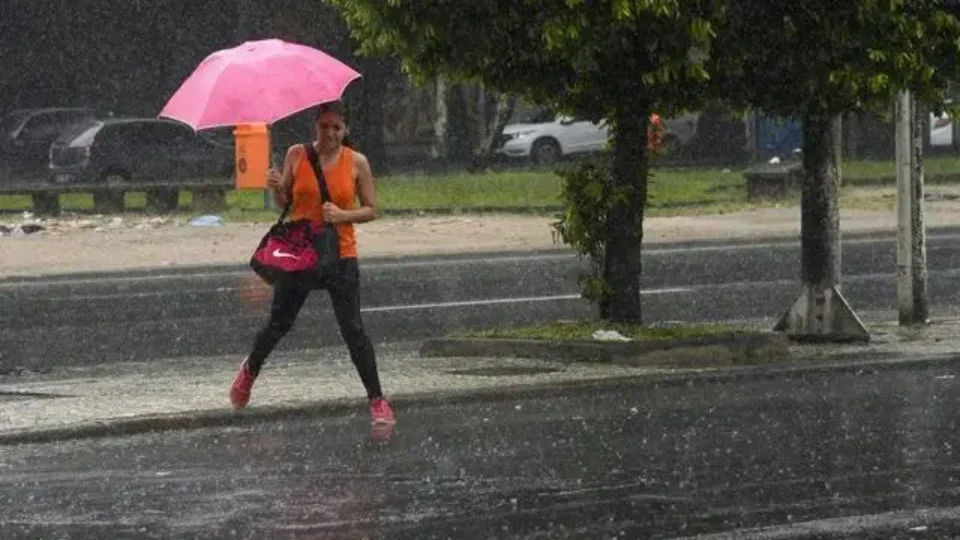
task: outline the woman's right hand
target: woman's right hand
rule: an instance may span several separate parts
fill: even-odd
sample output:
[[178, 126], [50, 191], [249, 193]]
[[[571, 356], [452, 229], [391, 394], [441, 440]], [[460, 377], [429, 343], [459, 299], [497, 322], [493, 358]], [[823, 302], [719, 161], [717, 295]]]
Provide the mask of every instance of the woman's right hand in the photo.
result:
[[281, 188], [282, 176], [280, 171], [275, 168], [270, 168], [267, 172], [267, 176], [266, 180], [267, 186], [275, 190], [279, 190]]

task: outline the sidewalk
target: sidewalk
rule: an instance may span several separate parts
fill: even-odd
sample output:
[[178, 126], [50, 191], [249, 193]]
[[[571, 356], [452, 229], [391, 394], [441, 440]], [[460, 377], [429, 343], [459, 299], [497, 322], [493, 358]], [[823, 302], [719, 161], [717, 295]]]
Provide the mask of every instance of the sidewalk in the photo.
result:
[[[137, 433], [151, 430], [222, 426], [287, 415], [343, 411], [355, 412], [357, 422], [368, 422], [362, 387], [343, 349], [329, 349], [275, 354], [255, 387], [251, 406], [239, 414], [230, 409], [227, 395], [239, 358], [169, 359], [143, 364], [118, 364], [80, 368], [56, 374], [5, 378], [0, 386], [0, 445], [58, 440], [90, 436]], [[814, 371], [840, 371], [948, 365], [960, 359], [960, 318], [940, 319], [922, 330], [900, 329], [894, 324], [871, 324], [877, 338], [869, 345], [795, 345], [793, 350], [795, 361], [788, 365], [707, 369], [655, 369], [596, 364], [572, 364], [520, 359], [420, 359], [414, 344], [378, 346], [379, 362], [385, 391], [394, 403], [402, 427], [404, 406], [413, 402], [498, 396], [520, 391], [547, 392], [564, 385], [593, 383], [628, 378], [640, 385], [685, 382], [697, 377], [736, 378]]]
[[[198, 421], [218, 425], [234, 420], [305, 409], [348, 409], [356, 412], [366, 423], [368, 414], [363, 388], [344, 348], [333, 347], [328, 349], [273, 354], [256, 384], [250, 406], [241, 413], [233, 412], [226, 396], [240, 358], [169, 359], [143, 363], [94, 366], [57, 374], [4, 379], [0, 386], [0, 445], [16, 441], [68, 438], [117, 429], [137, 431], [159, 427], [188, 426]], [[402, 403], [429, 395], [434, 399], [476, 391], [597, 380], [658, 372], [599, 365], [562, 365], [529, 360], [441, 359], [420, 359], [414, 344], [378, 346], [378, 360], [382, 383], [402, 422]], [[534, 373], [494, 376], [502, 370], [530, 370]]]

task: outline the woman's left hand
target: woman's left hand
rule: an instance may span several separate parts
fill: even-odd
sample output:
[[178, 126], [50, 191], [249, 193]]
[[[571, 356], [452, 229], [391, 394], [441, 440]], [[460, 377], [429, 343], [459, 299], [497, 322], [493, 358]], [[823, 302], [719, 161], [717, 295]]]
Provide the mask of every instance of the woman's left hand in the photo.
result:
[[347, 213], [336, 205], [329, 202], [324, 204], [322, 208], [325, 220], [330, 223], [336, 224], [345, 222], [347, 219]]

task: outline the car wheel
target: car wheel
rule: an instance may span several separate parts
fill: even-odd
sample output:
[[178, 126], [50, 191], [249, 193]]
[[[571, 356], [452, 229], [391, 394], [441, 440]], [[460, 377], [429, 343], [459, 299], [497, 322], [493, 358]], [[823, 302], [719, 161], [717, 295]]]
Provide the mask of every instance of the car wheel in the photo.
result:
[[172, 188], [160, 188], [147, 191], [147, 207], [149, 211], [159, 213], [169, 213], [174, 211], [178, 208], [179, 202], [179, 190]]
[[556, 163], [560, 158], [562, 153], [559, 145], [554, 139], [540, 139], [535, 141], [531, 150], [531, 159], [535, 165], [546, 166]]
[[227, 209], [226, 200], [226, 194], [224, 188], [214, 187], [205, 187], [193, 189], [193, 206], [194, 210], [205, 212], [219, 212]]
[[59, 194], [55, 193], [34, 193], [32, 196], [32, 201], [34, 212], [38, 214], [51, 216], [60, 214], [61, 208], [59, 198]]
[[111, 213], [122, 212], [125, 208], [125, 187], [128, 181], [127, 176], [121, 173], [115, 172], [109, 172], [103, 178], [103, 183], [108, 189], [99, 189], [94, 191], [94, 210], [99, 213]]

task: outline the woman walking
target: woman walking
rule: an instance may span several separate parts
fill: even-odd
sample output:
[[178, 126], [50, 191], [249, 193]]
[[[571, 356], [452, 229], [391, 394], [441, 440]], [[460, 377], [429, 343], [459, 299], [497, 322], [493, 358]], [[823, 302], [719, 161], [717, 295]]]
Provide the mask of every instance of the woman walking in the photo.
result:
[[[340, 266], [327, 287], [341, 335], [346, 343], [353, 363], [366, 390], [373, 424], [395, 424], [394, 414], [381, 389], [373, 346], [363, 326], [360, 309], [358, 253], [353, 224], [376, 220], [376, 197], [371, 167], [366, 156], [343, 144], [347, 131], [345, 108], [341, 102], [321, 104], [316, 118], [317, 140], [311, 143], [317, 155], [332, 201], [322, 201], [317, 179], [305, 145], [293, 145], [286, 154], [282, 171], [271, 170], [268, 174], [268, 182], [278, 206], [283, 207], [292, 202], [290, 220], [307, 219], [335, 224], [339, 235]], [[245, 407], [249, 402], [253, 385], [268, 355], [293, 325], [311, 289], [292, 283], [279, 282], [275, 287], [269, 320], [257, 335], [251, 352], [242, 363], [229, 392], [230, 399], [236, 410]]]

